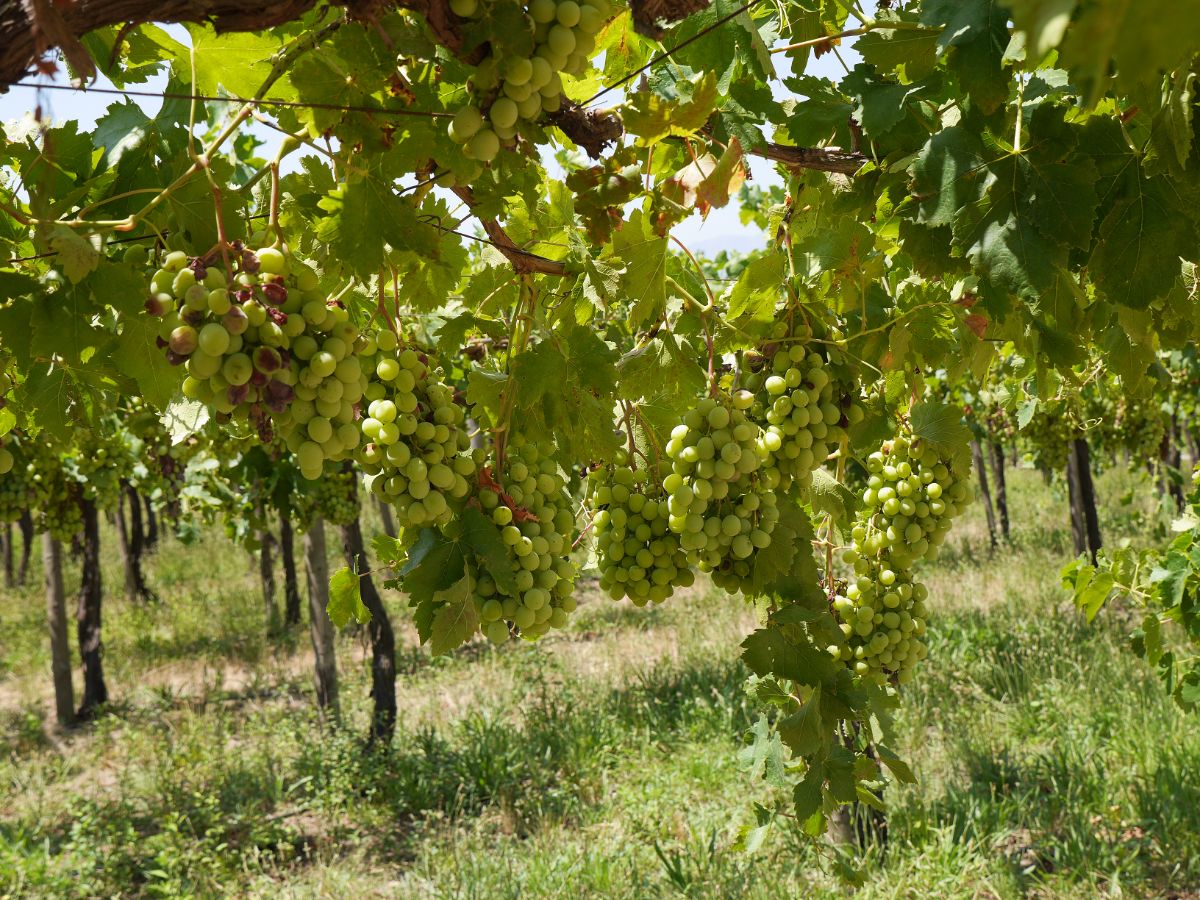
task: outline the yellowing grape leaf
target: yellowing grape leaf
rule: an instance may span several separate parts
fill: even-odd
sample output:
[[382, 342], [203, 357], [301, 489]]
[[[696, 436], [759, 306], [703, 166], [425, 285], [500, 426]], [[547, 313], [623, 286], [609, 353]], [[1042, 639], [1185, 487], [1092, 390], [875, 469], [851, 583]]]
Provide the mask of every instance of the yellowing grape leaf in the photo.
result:
[[621, 114], [627, 131], [638, 137], [638, 144], [648, 146], [670, 136], [687, 136], [693, 134], [704, 126], [715, 109], [717, 97], [717, 81], [715, 73], [710, 71], [701, 76], [694, 85], [691, 99], [683, 102], [666, 98], [647, 90], [640, 90], [633, 93]]

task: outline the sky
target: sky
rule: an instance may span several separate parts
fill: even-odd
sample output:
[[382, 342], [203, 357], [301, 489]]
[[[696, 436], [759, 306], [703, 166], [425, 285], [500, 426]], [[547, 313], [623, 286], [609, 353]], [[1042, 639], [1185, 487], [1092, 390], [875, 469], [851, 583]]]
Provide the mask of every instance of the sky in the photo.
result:
[[[0, 95], [0, 123], [20, 119], [32, 112], [40, 99], [44, 113], [57, 123], [74, 119], [79, 121], [82, 129], [90, 129], [112, 104], [122, 102], [122, 98], [112, 95], [57, 90], [40, 92], [24, 87], [12, 87], [8, 93]], [[747, 251], [763, 246], [765, 235], [756, 226], [741, 224], [736, 201], [723, 208], [712, 210], [704, 220], [697, 213], [675, 227], [672, 233], [694, 252], [711, 255], [723, 250]], [[782, 184], [774, 164], [755, 156], [747, 159], [750, 176], [749, 183], [763, 187]], [[844, 72], [841, 61], [833, 54], [827, 54], [818, 60], [810, 58], [806, 74], [839, 79]], [[250, 123], [248, 129], [265, 142], [258, 152], [268, 158], [273, 155], [282, 137], [278, 132], [256, 123]], [[841, 46], [839, 53], [846, 66], [853, 67], [860, 58], [851, 46]], [[135, 85], [133, 89], [153, 91], [165, 89], [165, 75], [150, 80], [146, 85]], [[130, 97], [150, 115], [158, 108], [159, 101], [152, 98]], [[191, 42], [183, 26], [165, 26], [172, 36], [186, 44]], [[772, 84], [776, 97], [784, 98], [789, 95], [781, 85]], [[99, 75], [94, 87], [111, 88], [113, 84]], [[787, 69], [787, 61], [780, 59], [781, 69]], [[58, 83], [67, 83], [65, 76], [59, 76]]]

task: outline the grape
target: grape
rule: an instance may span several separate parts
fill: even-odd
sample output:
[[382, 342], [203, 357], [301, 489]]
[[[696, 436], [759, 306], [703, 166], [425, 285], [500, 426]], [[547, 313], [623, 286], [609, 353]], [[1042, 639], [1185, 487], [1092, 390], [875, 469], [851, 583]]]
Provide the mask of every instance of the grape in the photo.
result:
[[866, 459], [869, 482], [863, 496], [863, 506], [851, 531], [852, 543], [842, 557], [855, 571], [843, 595], [835, 598], [832, 605], [847, 643], [836, 654], [859, 673], [883, 684], [893, 676], [902, 683], [910, 679], [912, 668], [928, 652], [921, 638], [925, 634], [927, 589], [912, 578], [912, 567], [919, 558], [934, 558], [953, 518], [970, 499], [969, 483], [919, 439], [903, 436], [886, 443]]
[[317, 480], [304, 483], [293, 499], [293, 506], [298, 522], [307, 525], [320, 515], [327, 523], [338, 526], [347, 525], [358, 519], [360, 508], [357, 493], [357, 476], [352, 468], [344, 463]]
[[672, 595], [676, 587], [690, 586], [695, 580], [678, 535], [669, 528], [668, 496], [656, 471], [629, 469], [626, 453], [621, 451], [612, 465], [593, 470], [588, 474], [586, 500], [593, 513], [592, 526], [600, 576], [600, 587], [616, 601], [626, 596], [637, 606], [644, 606], [649, 601], [660, 603]]
[[[603, 27], [612, 12], [608, 0], [529, 0], [525, 8], [527, 26], [535, 39], [528, 55], [505, 50], [503, 56], [489, 55], [479, 63], [468, 85], [472, 95], [469, 103], [456, 111], [448, 128], [449, 138], [463, 147], [464, 157], [486, 165], [494, 160], [502, 146], [513, 146], [522, 121], [536, 121], [544, 111], [554, 112], [561, 106], [563, 86], [560, 71], [579, 76], [587, 68], [589, 55], [595, 50], [595, 36]], [[452, 10], [463, 19], [479, 15], [478, 0], [452, 0]], [[467, 180], [478, 177], [483, 168], [477, 167]]]
[[232, 336], [221, 323], [211, 322], [203, 326], [199, 334], [198, 343], [200, 349], [209, 356], [220, 357], [228, 350]]
[[470, 153], [470, 157], [483, 163], [491, 162], [499, 152], [500, 146], [500, 140], [494, 130], [485, 128], [478, 132], [470, 139], [468, 146]]
[[80, 484], [69, 478], [58, 460], [48, 455], [35, 467], [37, 483], [37, 515], [34, 529], [50, 533], [52, 537], [64, 543], [70, 542], [83, 528], [83, 518], [80, 503], [82, 492]]
[[[495, 527], [505, 553], [507, 569], [504, 578], [490, 568], [490, 561], [468, 554], [467, 563], [483, 633], [496, 644], [505, 641], [512, 632], [532, 640], [566, 624], [577, 603], [573, 595], [576, 570], [570, 559], [575, 521], [570, 495], [553, 459], [543, 453], [537, 445], [518, 433], [510, 436], [502, 465], [491, 464], [480, 469], [476, 492], [472, 500]], [[443, 528], [451, 535], [461, 532], [461, 522], [453, 519]]]
[[508, 97], [501, 97], [494, 102], [489, 113], [489, 117], [496, 128], [510, 128], [516, 123], [519, 113], [518, 104]]
[[[365, 368], [374, 352], [374, 345], [361, 337], [342, 306], [325, 302], [315, 271], [275, 246], [251, 251], [236, 244], [225, 251], [234, 269], [227, 272], [211, 259], [189, 258], [180, 251], [169, 252], [151, 279], [151, 290], [166, 289], [147, 306], [161, 307], [160, 296], [168, 301], [159, 332], [171, 361], [185, 365], [184, 394], [207, 404], [220, 422], [233, 417], [252, 425], [264, 442], [270, 442], [277, 432], [300, 462], [301, 473], [310, 480], [321, 476], [324, 461], [343, 459], [358, 446], [358, 430], [339, 427], [353, 423], [367, 382]], [[308, 426], [315, 417], [326, 420], [326, 425]]]
[[366, 415], [360, 422], [363, 443], [356, 453], [370, 489], [394, 506], [401, 527], [447, 524], [453, 516], [452, 502], [459, 503], [470, 493], [470, 480], [475, 474], [475, 463], [470, 453], [470, 439], [463, 427], [465, 412], [454, 400], [454, 392], [430, 365], [426, 355], [411, 348], [400, 348], [392, 331], [379, 331], [374, 340], [379, 351], [374, 376], [365, 393]]
[[753, 550], [767, 548], [779, 514], [775, 495], [781, 478], [765, 440], [766, 434], [726, 397], [701, 399], [673, 430], [665, 448], [671, 462], [671, 472], [663, 479], [662, 487], [667, 496], [668, 526], [677, 536], [690, 564], [713, 574], [713, 582], [731, 592], [739, 591], [742, 581], [751, 575]]
[[17, 520], [23, 512], [32, 510], [37, 502], [37, 487], [33, 479], [34, 472], [33, 457], [26, 447], [25, 439], [18, 435], [10, 432], [3, 447], [0, 447], [0, 458], [7, 458], [8, 464], [0, 476], [0, 522], [12, 522]]
[[187, 458], [199, 448], [199, 442], [187, 441], [172, 445], [170, 434], [158, 415], [140, 397], [127, 397], [123, 402], [124, 409], [118, 414], [121, 426], [120, 433], [134, 462], [129, 478], [142, 494], [161, 508], [174, 509], [182, 491]]
[[1030, 442], [1032, 460], [1035, 466], [1045, 472], [1061, 471], [1066, 467], [1069, 450], [1073, 441], [1079, 434], [1077, 427], [1073, 425], [1068, 410], [1061, 404], [1039, 403], [1029, 423], [1019, 433]]
[[743, 385], [748, 395], [741, 399], [750, 416], [766, 431], [765, 442], [773, 454], [781, 476], [781, 487], [785, 489], [794, 482], [803, 489], [810, 485], [812, 474], [845, 436], [844, 428], [862, 418], [862, 408], [852, 401], [847, 388], [832, 374], [822, 353], [792, 339], [786, 322], [777, 322], [771, 340], [761, 353], [743, 359]]

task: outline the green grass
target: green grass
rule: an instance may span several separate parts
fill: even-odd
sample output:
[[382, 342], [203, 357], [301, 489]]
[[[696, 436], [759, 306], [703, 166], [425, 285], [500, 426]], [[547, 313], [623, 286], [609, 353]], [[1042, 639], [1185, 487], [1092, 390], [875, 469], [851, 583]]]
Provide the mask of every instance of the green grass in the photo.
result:
[[[740, 737], [755, 715], [743, 697], [737, 646], [754, 621], [742, 603], [703, 589], [641, 612], [589, 593], [569, 629], [530, 646], [474, 647], [447, 659], [432, 660], [401, 625], [398, 733], [389, 749], [367, 751], [368, 673], [361, 635], [339, 638], [343, 724], [322, 723], [313, 710], [309, 644], [303, 632], [269, 640], [249, 558], [212, 531], [193, 547], [167, 542], [148, 567], [163, 605], [136, 608], [118, 597], [120, 564], [107, 554], [105, 642], [113, 710], [93, 725], [62, 736], [49, 727], [48, 668], [40, 589], [8, 593], [0, 607], [0, 895], [43, 896], [751, 897], [841, 897], [852, 891], [837, 875], [828, 850], [783, 829], [755, 856], [736, 852], [732, 843], [755, 795], [735, 763]], [[1170, 896], [1200, 889], [1200, 727], [1175, 709], [1125, 643], [1120, 617], [1106, 614], [1090, 627], [1065, 605], [1056, 574], [1071, 551], [1063, 498], [1031, 472], [1019, 472], [1011, 485], [1014, 544], [989, 558], [980, 508], [971, 509], [938, 563], [924, 573], [936, 606], [929, 657], [899, 717], [904, 747], [921, 784], [889, 791], [888, 842], [859, 853], [863, 897], [1013, 897]], [[1153, 540], [1154, 492], [1136, 476], [1112, 471], [1100, 479], [1106, 540]], [[401, 600], [388, 598], [399, 622]]]

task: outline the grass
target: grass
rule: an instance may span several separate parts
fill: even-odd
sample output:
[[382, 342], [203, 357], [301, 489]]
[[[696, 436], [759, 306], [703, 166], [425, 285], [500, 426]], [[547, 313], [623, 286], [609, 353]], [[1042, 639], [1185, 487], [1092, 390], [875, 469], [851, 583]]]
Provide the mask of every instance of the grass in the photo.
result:
[[[822, 849], [782, 830], [755, 856], [736, 852], [732, 844], [755, 796], [735, 763], [741, 735], [755, 715], [744, 699], [736, 646], [754, 622], [742, 603], [700, 588], [659, 608], [637, 611], [588, 592], [569, 629], [530, 646], [480, 647], [434, 661], [401, 625], [398, 733], [388, 750], [366, 750], [369, 675], [361, 635], [339, 638], [343, 725], [322, 724], [312, 707], [311, 650], [303, 632], [268, 640], [250, 560], [210, 531], [193, 547], [167, 541], [148, 568], [163, 605], [135, 608], [115, 595], [121, 572], [113, 554], [106, 555], [106, 664], [114, 708], [93, 725], [62, 735], [49, 728], [48, 668], [40, 589], [9, 592], [0, 607], [0, 896], [556, 897], [841, 897], [850, 892]], [[1028, 471], [1011, 478], [1014, 543], [989, 558], [981, 508], [970, 510], [939, 562], [924, 573], [936, 606], [929, 659], [908, 694], [899, 724], [921, 784], [889, 791], [888, 842], [860, 853], [861, 897], [992, 897], [1191, 896], [1200, 890], [1200, 732], [1126, 649], [1120, 617], [1106, 614], [1090, 627], [1065, 605], [1056, 574], [1070, 552], [1065, 500]], [[1099, 479], [1106, 539], [1150, 540], [1157, 517], [1150, 484], [1115, 470]], [[388, 597], [399, 623], [402, 601]]]

